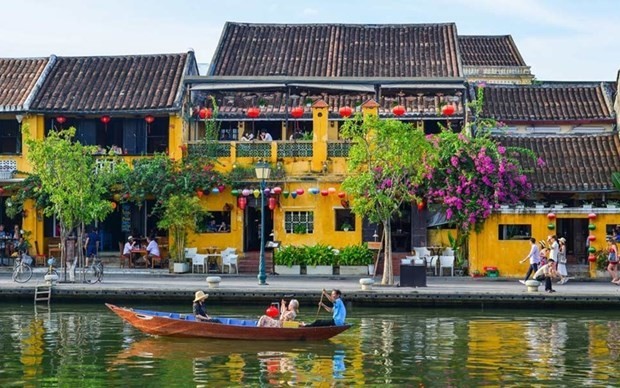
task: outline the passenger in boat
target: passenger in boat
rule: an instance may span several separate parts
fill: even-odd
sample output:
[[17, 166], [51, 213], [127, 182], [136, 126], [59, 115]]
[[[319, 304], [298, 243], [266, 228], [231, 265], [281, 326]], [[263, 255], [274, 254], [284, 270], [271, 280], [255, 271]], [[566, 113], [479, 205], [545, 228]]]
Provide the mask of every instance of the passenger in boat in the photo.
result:
[[217, 323], [222, 323], [218, 319], [212, 318], [208, 315], [205, 308], [204, 301], [208, 298], [208, 294], [206, 294], [200, 290], [195, 293], [195, 298], [193, 302], [193, 313], [197, 321]]
[[321, 301], [318, 306], [323, 308], [327, 311], [332, 313], [332, 319], [324, 320], [317, 320], [310, 324], [302, 325], [307, 327], [318, 326], [340, 326], [345, 325], [346, 313], [346, 309], [343, 302], [341, 298], [341, 291], [337, 289], [333, 289], [330, 296], [324, 289], [323, 292], [323, 296], [327, 297], [333, 305], [330, 308]]
[[295, 299], [291, 299], [287, 306], [286, 302], [283, 298], [280, 305], [280, 315], [279, 319], [275, 319], [270, 317], [266, 315], [261, 316], [258, 322], [257, 326], [262, 327], [282, 327], [283, 321], [294, 321], [299, 311], [299, 302]]

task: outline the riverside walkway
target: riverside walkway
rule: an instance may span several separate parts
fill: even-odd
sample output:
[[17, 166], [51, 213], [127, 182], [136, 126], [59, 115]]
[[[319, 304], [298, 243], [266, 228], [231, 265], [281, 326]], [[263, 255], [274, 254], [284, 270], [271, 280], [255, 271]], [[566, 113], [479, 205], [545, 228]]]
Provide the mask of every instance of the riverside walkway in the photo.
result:
[[[153, 302], [172, 303], [191, 301], [195, 291], [202, 290], [210, 294], [209, 304], [263, 304], [291, 297], [299, 299], [302, 305], [316, 305], [322, 289], [340, 288], [346, 301], [357, 306], [414, 307], [433, 306], [437, 307], [510, 308], [599, 308], [620, 306], [620, 287], [609, 282], [609, 280], [574, 279], [563, 285], [554, 285], [555, 293], [545, 293], [542, 284], [538, 293], [528, 293], [525, 286], [516, 279], [496, 278], [440, 277], [427, 277], [427, 287], [380, 286], [380, 277], [376, 277], [372, 290], [362, 291], [359, 282], [360, 277], [330, 276], [268, 276], [267, 285], [259, 286], [255, 275], [219, 275], [222, 279], [219, 288], [209, 289], [204, 274], [169, 274], [167, 270], [124, 270], [112, 268], [107, 270], [102, 283], [91, 284], [75, 283], [59, 283], [53, 287], [52, 303], [80, 301], [88, 302], [135, 303]], [[33, 301], [35, 286], [43, 283], [44, 268], [37, 268], [29, 282], [20, 285], [12, 281], [9, 267], [0, 270], [0, 300]], [[398, 276], [394, 282], [398, 284]]]

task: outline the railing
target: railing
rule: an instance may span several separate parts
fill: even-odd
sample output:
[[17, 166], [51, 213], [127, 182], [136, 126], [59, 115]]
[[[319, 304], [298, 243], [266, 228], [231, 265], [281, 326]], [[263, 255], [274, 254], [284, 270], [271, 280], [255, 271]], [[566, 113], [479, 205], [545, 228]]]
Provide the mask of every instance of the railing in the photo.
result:
[[331, 158], [332, 157], [348, 157], [350, 150], [352, 144], [350, 142], [338, 141], [336, 142], [332, 141], [327, 143], [327, 156]]
[[[190, 142], [188, 145], [188, 153], [193, 156], [232, 157], [234, 152], [237, 157], [271, 158], [272, 154], [272, 146], [275, 142], [277, 158], [296, 157], [305, 157], [310, 158], [314, 157], [313, 141], [302, 141], [286, 141], [264, 142], [260, 141], [244, 142], [236, 142], [220, 141], [209, 144], [204, 142]], [[327, 141], [327, 147], [328, 157], [348, 157], [351, 146], [351, 142], [339, 141]]]
[[312, 141], [289, 141], [287, 142], [277, 142], [277, 155], [280, 159], [280, 157], [313, 157], [313, 146]]
[[14, 160], [0, 160], [0, 179], [7, 180], [12, 178], [14, 174], [17, 169], [17, 162]]
[[188, 144], [188, 153], [193, 156], [206, 156], [208, 155], [218, 157], [230, 157], [231, 155], [232, 144], [229, 142], [217, 142], [209, 144], [202, 142], [197, 143], [192, 143]]

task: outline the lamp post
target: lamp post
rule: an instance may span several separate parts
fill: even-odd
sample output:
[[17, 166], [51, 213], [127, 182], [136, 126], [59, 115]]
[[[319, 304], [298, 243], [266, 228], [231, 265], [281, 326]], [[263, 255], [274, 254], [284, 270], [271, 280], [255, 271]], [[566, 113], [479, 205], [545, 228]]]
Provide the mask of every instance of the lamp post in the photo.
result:
[[268, 163], [261, 161], [256, 164], [255, 171], [257, 179], [260, 180], [261, 196], [261, 219], [260, 242], [259, 270], [258, 277], [257, 275], [259, 285], [267, 285], [266, 279], [265, 246], [265, 196], [266, 180], [269, 179], [270, 173], [270, 167]]

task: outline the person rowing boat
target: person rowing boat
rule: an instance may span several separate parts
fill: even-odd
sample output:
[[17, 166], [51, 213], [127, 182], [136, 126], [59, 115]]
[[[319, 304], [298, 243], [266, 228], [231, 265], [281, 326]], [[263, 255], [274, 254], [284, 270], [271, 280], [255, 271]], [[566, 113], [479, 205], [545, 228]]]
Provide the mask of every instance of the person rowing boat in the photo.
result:
[[322, 296], [325, 296], [332, 303], [332, 307], [327, 306], [322, 302], [322, 298], [319, 303], [319, 309], [322, 308], [329, 312], [332, 312], [332, 319], [320, 320], [315, 320], [313, 323], [302, 325], [306, 327], [329, 326], [341, 326], [345, 325], [346, 313], [346, 309], [343, 302], [341, 298], [341, 291], [337, 289], [333, 289], [330, 295], [324, 289], [322, 292]]

